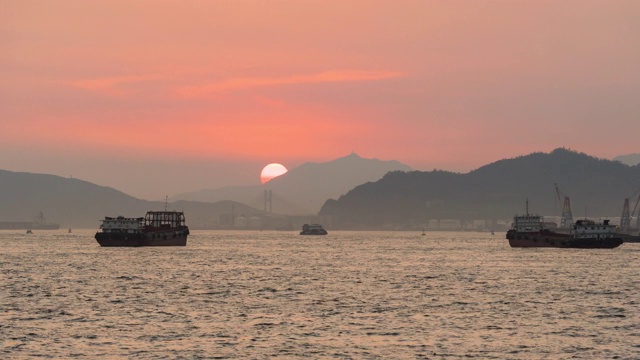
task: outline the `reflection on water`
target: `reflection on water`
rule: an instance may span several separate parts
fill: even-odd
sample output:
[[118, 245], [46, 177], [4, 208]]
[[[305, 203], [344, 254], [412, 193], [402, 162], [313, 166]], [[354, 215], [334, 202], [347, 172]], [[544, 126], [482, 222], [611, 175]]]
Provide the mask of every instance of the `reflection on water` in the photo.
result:
[[323, 237], [302, 237], [293, 232], [192, 232], [187, 247], [165, 248], [100, 248], [93, 238], [93, 232], [76, 230], [70, 234], [63, 230], [28, 234], [0, 231], [1, 270], [0, 313], [0, 353], [5, 357], [53, 357], [58, 358], [107, 356], [149, 358], [383, 358], [495, 358], [499, 359], [580, 358], [640, 358], [640, 244], [625, 244], [614, 250], [540, 249], [510, 249], [502, 234], [460, 233], [359, 232], [333, 232]]

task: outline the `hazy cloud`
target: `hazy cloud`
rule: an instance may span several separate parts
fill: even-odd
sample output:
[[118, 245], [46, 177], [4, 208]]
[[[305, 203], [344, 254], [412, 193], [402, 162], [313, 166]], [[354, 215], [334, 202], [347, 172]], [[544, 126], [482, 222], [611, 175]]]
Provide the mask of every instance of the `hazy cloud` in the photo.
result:
[[228, 92], [250, 88], [286, 85], [311, 84], [337, 82], [347, 82], [368, 81], [381, 80], [405, 76], [403, 72], [383, 71], [327, 71], [323, 72], [305, 75], [298, 75], [283, 77], [244, 77], [234, 78], [199, 86], [187, 86], [179, 88], [176, 92], [181, 96], [186, 97], [205, 97], [211, 93], [220, 92]]

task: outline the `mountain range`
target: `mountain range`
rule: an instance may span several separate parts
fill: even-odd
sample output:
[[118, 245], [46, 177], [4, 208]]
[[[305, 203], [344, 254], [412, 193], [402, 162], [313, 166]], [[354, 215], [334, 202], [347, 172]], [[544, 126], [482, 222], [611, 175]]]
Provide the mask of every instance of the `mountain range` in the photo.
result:
[[243, 203], [256, 208], [264, 209], [265, 199], [264, 190], [271, 190], [271, 208], [274, 213], [291, 215], [308, 214], [316, 215], [326, 200], [330, 198], [337, 198], [360, 184], [381, 179], [388, 171], [412, 171], [410, 167], [397, 161], [387, 161], [363, 158], [352, 152], [350, 155], [327, 162], [321, 163], [308, 162], [290, 170], [285, 174], [275, 178], [263, 185], [227, 187], [216, 189], [208, 189], [177, 195], [170, 200], [194, 200], [212, 202], [223, 200], [231, 200]]
[[621, 162], [624, 164], [628, 165], [633, 166], [640, 164], [640, 154], [636, 153], [632, 153], [634, 154], [631, 154], [616, 156], [613, 160]]
[[234, 212], [238, 214], [259, 215], [263, 212], [236, 202], [224, 201], [213, 203], [179, 201], [168, 204], [137, 199], [112, 188], [97, 185], [78, 179], [45, 174], [38, 174], [0, 170], [0, 221], [29, 221], [40, 212], [45, 215], [47, 222], [60, 224], [64, 227], [83, 228], [97, 228], [104, 216], [115, 216], [138, 217], [143, 216], [149, 210], [163, 210], [167, 205], [169, 210], [181, 210], [187, 213], [189, 224], [199, 227], [206, 227], [218, 222], [221, 214]]
[[[348, 229], [355, 228], [391, 228], [411, 225], [419, 228], [432, 219], [508, 219], [516, 213], [524, 213], [527, 200], [532, 211], [545, 215], [559, 216], [564, 195], [569, 196], [573, 206], [574, 216], [607, 217], [620, 216], [625, 198], [632, 198], [634, 203], [640, 187], [640, 166], [629, 166], [616, 161], [601, 159], [566, 149], [560, 148], [548, 153], [538, 153], [497, 161], [465, 174], [442, 171], [419, 172], [390, 172], [377, 182], [360, 185], [336, 200], [328, 200], [321, 209], [320, 215], [330, 220], [332, 227]], [[557, 183], [559, 193], [554, 189]]]
[[[40, 212], [44, 212], [47, 222], [57, 223], [65, 227], [97, 228], [104, 216], [118, 216], [137, 217], [142, 216], [149, 210], [163, 210], [167, 205], [170, 210], [181, 210], [185, 212], [189, 226], [193, 228], [212, 228], [240, 226], [251, 218], [253, 228], [288, 228], [301, 226], [303, 222], [314, 221], [320, 207], [327, 198], [339, 196], [359, 184], [380, 179], [388, 170], [411, 170], [408, 166], [396, 162], [362, 158], [355, 154], [351, 155], [324, 163], [306, 163], [261, 186], [231, 187], [214, 190], [206, 190], [174, 197], [169, 202], [141, 200], [109, 187], [101, 186], [82, 180], [45, 174], [38, 174], [0, 170], [0, 221], [30, 221]], [[265, 212], [263, 208], [265, 188], [272, 190], [272, 213]], [[302, 215], [295, 218], [282, 216], [283, 213]], [[239, 219], [235, 223], [230, 217]]]
[[[531, 211], [546, 215], [560, 216], [561, 196], [571, 197], [575, 218], [585, 215], [592, 217], [619, 217], [625, 197], [631, 199], [632, 209], [636, 203], [640, 185], [640, 165], [629, 166], [617, 161], [599, 159], [585, 154], [561, 148], [548, 153], [540, 152], [509, 159], [500, 160], [464, 174], [444, 171], [413, 171], [399, 162], [364, 159], [354, 154], [325, 163], [306, 163], [261, 186], [229, 188], [186, 194], [169, 202], [141, 200], [109, 187], [99, 186], [82, 180], [51, 175], [14, 172], [0, 170], [0, 221], [28, 221], [42, 211], [49, 222], [59, 223], [64, 228], [97, 228], [104, 216], [142, 217], [146, 211], [168, 209], [185, 211], [189, 226], [195, 229], [231, 227], [251, 221], [254, 228], [296, 228], [304, 222], [321, 220], [334, 229], [381, 229], [407, 227], [422, 227], [429, 219], [509, 219], [516, 213], [524, 212], [527, 198]], [[264, 190], [272, 190], [273, 214], [263, 211]], [[312, 213], [315, 206], [321, 206], [319, 214]], [[287, 212], [304, 216], [281, 215]], [[234, 223], [235, 217], [243, 221]]]

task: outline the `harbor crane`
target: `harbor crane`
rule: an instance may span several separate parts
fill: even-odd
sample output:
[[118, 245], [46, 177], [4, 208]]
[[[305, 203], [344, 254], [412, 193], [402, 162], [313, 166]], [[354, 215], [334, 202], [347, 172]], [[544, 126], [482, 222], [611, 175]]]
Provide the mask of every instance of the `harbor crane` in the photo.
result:
[[572, 227], [573, 223], [573, 216], [572, 214], [570, 198], [562, 193], [556, 183], [554, 183], [557, 197], [559, 202], [563, 204], [561, 209], [562, 211], [560, 226], [562, 228], [568, 228]]
[[[627, 233], [631, 231], [631, 221], [634, 216], [636, 216], [636, 210], [638, 210], [638, 206], [640, 202], [640, 196], [638, 196], [634, 206], [633, 211], [630, 211], [630, 206], [629, 204], [630, 198], [634, 198], [640, 192], [640, 188], [629, 198], [625, 198], [624, 202], [622, 215], [620, 221], [620, 232]], [[640, 216], [638, 216], [636, 223], [636, 229], [640, 228]]]

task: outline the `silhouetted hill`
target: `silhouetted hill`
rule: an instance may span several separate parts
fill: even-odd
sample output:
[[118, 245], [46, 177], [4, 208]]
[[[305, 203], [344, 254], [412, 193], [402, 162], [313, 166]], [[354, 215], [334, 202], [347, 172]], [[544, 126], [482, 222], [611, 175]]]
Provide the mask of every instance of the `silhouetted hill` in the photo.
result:
[[335, 228], [373, 228], [398, 224], [412, 224], [419, 227], [430, 219], [508, 219], [516, 213], [524, 213], [525, 199], [529, 198], [530, 210], [545, 215], [560, 216], [560, 205], [553, 185], [557, 183], [561, 191], [571, 198], [575, 218], [586, 215], [591, 217], [610, 216], [620, 216], [625, 197], [631, 197], [640, 187], [640, 166], [631, 167], [615, 161], [600, 159], [565, 149], [557, 149], [550, 153], [536, 153], [511, 159], [501, 160], [465, 174], [442, 171], [420, 172], [391, 172], [378, 181], [359, 186], [337, 200], [328, 200], [321, 209], [320, 215], [331, 217]]
[[614, 158], [613, 160], [616, 161], [622, 162], [622, 163], [630, 166], [634, 166], [640, 164], [640, 154], [635, 153], [633, 154], [621, 155]]
[[365, 159], [353, 153], [347, 156], [329, 162], [319, 163], [305, 163], [298, 167], [291, 169], [285, 174], [270, 181], [263, 185], [210, 189], [177, 195], [171, 199], [207, 201], [234, 200], [258, 208], [264, 208], [264, 190], [269, 188], [272, 192], [272, 208], [274, 213], [287, 214], [316, 214], [327, 199], [338, 197], [356, 186], [366, 182], [379, 180], [386, 172], [400, 170], [407, 171], [412, 169], [397, 161], [383, 161], [376, 159]]
[[[39, 211], [43, 212], [48, 222], [59, 224], [63, 227], [84, 228], [98, 228], [101, 219], [107, 216], [116, 216], [120, 215], [132, 217], [144, 216], [147, 210], [162, 210], [165, 206], [164, 202], [152, 202], [135, 198], [109, 187], [100, 186], [82, 180], [51, 175], [15, 172], [0, 170], [0, 221], [30, 221]], [[220, 214], [231, 213], [232, 207], [236, 214], [259, 214], [263, 212], [235, 202], [204, 203], [189, 201], [181, 201], [167, 204], [169, 209], [185, 211], [188, 225], [195, 227], [203, 227], [219, 222]]]

